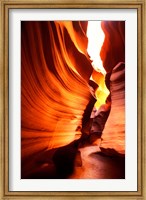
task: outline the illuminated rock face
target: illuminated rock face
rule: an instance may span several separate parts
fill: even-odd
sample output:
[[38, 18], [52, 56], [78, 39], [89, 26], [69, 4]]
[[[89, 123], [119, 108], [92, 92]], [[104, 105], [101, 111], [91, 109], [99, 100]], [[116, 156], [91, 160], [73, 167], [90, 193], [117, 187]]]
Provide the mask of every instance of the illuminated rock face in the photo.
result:
[[101, 23], [103, 31], [104, 31], [105, 35], [105, 39], [100, 53], [103, 64], [104, 67], [107, 72], [106, 79], [106, 84], [108, 88], [110, 91], [110, 95], [107, 102], [111, 102], [111, 110], [103, 131], [102, 136], [103, 140], [101, 144], [101, 147], [106, 149], [109, 151], [105, 151], [110, 154], [110, 150], [108, 149], [113, 149], [118, 152], [122, 154], [125, 154], [125, 64], [124, 66], [125, 58], [125, 23], [123, 22], [106, 22], [106, 21]]
[[21, 27], [21, 34], [22, 36], [21, 47], [21, 117], [22, 159], [27, 157], [46, 148], [50, 149], [68, 144], [75, 139], [76, 131], [77, 126], [81, 124], [82, 115], [90, 97], [89, 89], [87, 83], [92, 72], [92, 68], [89, 57], [87, 53], [87, 46], [88, 40], [85, 33], [87, 26], [87, 22], [22, 22]]
[[103, 135], [102, 136], [103, 140], [101, 144], [101, 147], [106, 148], [113, 149], [122, 154], [125, 154], [125, 67], [124, 63], [120, 63], [114, 67], [110, 78], [110, 82], [111, 102], [111, 110], [103, 131]]

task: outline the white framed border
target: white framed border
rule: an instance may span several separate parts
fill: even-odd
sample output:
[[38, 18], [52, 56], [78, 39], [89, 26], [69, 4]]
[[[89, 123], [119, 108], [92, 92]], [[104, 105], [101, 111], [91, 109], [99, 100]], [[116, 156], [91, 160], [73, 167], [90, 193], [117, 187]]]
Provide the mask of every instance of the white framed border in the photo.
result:
[[[137, 9], [9, 9], [9, 191], [137, 191], [137, 119]], [[126, 80], [125, 82], [126, 86], [126, 128], [125, 136], [126, 140], [126, 164], [125, 168], [126, 170], [125, 179], [80, 179], [76, 180], [70, 179], [61, 180], [53, 179], [48, 180], [38, 179], [20, 179], [21, 161], [21, 152], [20, 147], [21, 127], [20, 112], [21, 106], [20, 102], [21, 98], [21, 75], [21, 58], [20, 54], [21, 50], [21, 30], [20, 26], [22, 20], [27, 21], [33, 20], [37, 21], [74, 20], [103, 20], [118, 21], [125, 20], [125, 38], [126, 62], [125, 60], [126, 68], [126, 74], [125, 72]]]

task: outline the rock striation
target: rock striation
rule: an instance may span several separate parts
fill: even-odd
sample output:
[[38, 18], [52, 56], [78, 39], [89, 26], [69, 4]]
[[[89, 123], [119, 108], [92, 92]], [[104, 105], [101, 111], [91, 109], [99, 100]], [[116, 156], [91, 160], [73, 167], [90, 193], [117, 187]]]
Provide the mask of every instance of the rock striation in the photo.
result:
[[[87, 53], [87, 49], [88, 39], [86, 35], [87, 22], [55, 21], [56, 22], [38, 21], [22, 21], [21, 24], [21, 152], [23, 167], [29, 158], [32, 157], [38, 153], [47, 149], [51, 149], [66, 145], [73, 141], [75, 138], [77, 126], [81, 124], [82, 116], [85, 108], [91, 96], [88, 86], [88, 82], [93, 70], [89, 56]], [[81, 132], [78, 136], [80, 137]]]
[[105, 39], [100, 54], [104, 67], [107, 73], [105, 80], [102, 73], [94, 71], [91, 64], [92, 62], [87, 52], [88, 39], [86, 35], [87, 26], [88, 22], [72, 21], [22, 21], [21, 24], [21, 146], [22, 168], [22, 178], [46, 177], [46, 172], [51, 171], [46, 178], [55, 178], [57, 168], [57, 173], [66, 168], [61, 163], [61, 156], [65, 161], [66, 165], [68, 164], [67, 160], [69, 153], [65, 154], [68, 150], [72, 156], [73, 160], [69, 160], [70, 170], [73, 171], [72, 166], [78, 152], [78, 145], [74, 140], [80, 138], [81, 134], [81, 130], [82, 118], [85, 112], [85, 108], [89, 106], [89, 102], [92, 97], [89, 85], [91, 74], [97, 85], [104, 84], [109, 88], [110, 93], [104, 105], [102, 105], [93, 121], [92, 131], [102, 133], [101, 151], [108, 151], [112, 149], [121, 154], [125, 154], [125, 64], [125, 21], [106, 21], [100, 22], [105, 35]]
[[111, 108], [109, 116], [106, 123], [105, 122], [105, 127], [103, 131], [102, 136], [103, 139], [101, 144], [102, 150], [103, 151], [104, 151], [103, 147], [104, 148], [108, 149], [107, 154], [110, 149], [114, 149], [115, 150], [121, 154], [125, 154], [125, 64], [121, 62], [122, 63], [119, 63], [113, 68], [110, 79], [110, 84], [111, 104]]

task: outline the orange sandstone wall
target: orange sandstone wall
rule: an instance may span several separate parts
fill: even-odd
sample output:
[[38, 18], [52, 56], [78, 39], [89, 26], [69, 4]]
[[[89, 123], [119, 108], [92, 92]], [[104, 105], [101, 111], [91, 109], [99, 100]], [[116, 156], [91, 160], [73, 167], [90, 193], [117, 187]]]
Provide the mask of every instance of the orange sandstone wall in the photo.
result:
[[120, 62], [125, 62], [125, 22], [123, 21], [102, 21], [101, 24], [102, 29], [105, 35], [105, 39], [100, 53], [101, 59], [103, 63], [103, 67], [104, 67], [107, 73], [111, 72], [114, 67]]
[[[103, 75], [93, 70], [87, 51], [88, 40], [86, 34], [87, 22], [56, 21], [54, 22], [33, 22], [21, 22], [21, 116], [22, 160], [27, 158], [42, 150], [56, 148], [67, 144], [74, 140], [75, 138], [80, 137], [80, 132], [76, 132], [77, 126], [81, 124], [82, 115], [91, 95], [89, 91], [88, 84], [89, 79], [92, 74], [95, 81], [100, 84]], [[125, 22], [120, 22], [102, 21], [102, 28], [105, 34], [105, 38], [100, 55], [103, 62], [103, 65], [107, 73], [106, 80], [106, 84], [110, 92], [110, 98], [108, 98], [108, 106], [110, 101], [111, 107], [111, 111], [108, 118], [102, 135], [103, 139], [101, 146], [104, 148], [113, 148], [119, 152], [124, 153], [125, 149], [124, 143], [125, 139], [125, 101], [125, 68], [123, 63], [125, 62]], [[122, 61], [122, 65], [118, 65]]]
[[83, 112], [89, 100], [90, 94], [89, 89], [87, 84], [93, 70], [91, 64], [87, 51], [87, 45], [88, 41], [86, 34], [87, 22], [42, 22], [31, 22], [21, 22], [21, 127], [22, 149], [22, 159], [23, 159], [33, 154], [45, 149], [49, 149], [65, 145], [74, 140], [77, 132], [75, 131], [78, 125], [80, 125]]
[[103, 62], [104, 67], [107, 72], [106, 79], [106, 84], [108, 88], [110, 91], [110, 95], [108, 99], [111, 103], [111, 110], [103, 131], [103, 132], [102, 136], [103, 140], [100, 146], [106, 149], [113, 149], [122, 154], [125, 154], [125, 23], [124, 21], [118, 22], [107, 21], [103, 21], [102, 24], [102, 28], [105, 34], [105, 38], [101, 51], [100, 55]]

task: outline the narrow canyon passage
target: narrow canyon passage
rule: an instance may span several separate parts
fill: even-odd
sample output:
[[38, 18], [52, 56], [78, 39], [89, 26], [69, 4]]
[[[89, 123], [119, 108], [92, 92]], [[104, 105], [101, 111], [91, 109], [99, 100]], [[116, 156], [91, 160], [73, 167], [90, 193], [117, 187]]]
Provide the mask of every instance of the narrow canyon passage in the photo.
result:
[[[125, 179], [125, 157], [116, 152], [110, 152], [107, 155], [102, 153], [98, 145], [87, 145], [78, 149], [72, 144], [62, 148], [49, 150], [44, 150], [38, 154], [35, 154], [31, 160], [29, 158], [27, 161], [29, 164], [24, 166], [26, 167], [22, 170], [25, 175], [23, 178], [36, 179], [63, 179]], [[32, 164], [30, 168], [30, 162]]]
[[[125, 21], [97, 21], [92, 22], [90, 21], [22, 21], [21, 24], [21, 178], [28, 179], [90, 179], [123, 179], [125, 176], [125, 117]], [[97, 140], [102, 137], [99, 149]], [[96, 27], [95, 32], [92, 30]]]

